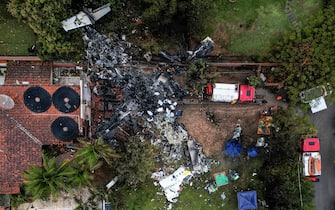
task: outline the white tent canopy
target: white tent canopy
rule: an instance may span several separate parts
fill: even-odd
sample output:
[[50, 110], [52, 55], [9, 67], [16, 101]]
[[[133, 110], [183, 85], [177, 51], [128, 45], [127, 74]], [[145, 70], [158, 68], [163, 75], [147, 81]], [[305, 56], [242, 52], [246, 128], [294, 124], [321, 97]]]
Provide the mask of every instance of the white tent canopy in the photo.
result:
[[311, 109], [312, 113], [314, 113], [327, 109], [327, 105], [325, 100], [323, 96], [320, 97], [315, 99], [314, 99], [309, 102]]

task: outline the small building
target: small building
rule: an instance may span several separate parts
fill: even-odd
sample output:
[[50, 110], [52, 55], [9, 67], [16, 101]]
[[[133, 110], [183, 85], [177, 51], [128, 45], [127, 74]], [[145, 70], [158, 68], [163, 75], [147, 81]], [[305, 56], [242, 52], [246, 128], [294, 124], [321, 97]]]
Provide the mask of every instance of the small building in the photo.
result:
[[212, 101], [217, 102], [230, 102], [237, 101], [239, 98], [239, 84], [229, 84], [219, 83], [215, 83], [214, 86], [213, 90]]

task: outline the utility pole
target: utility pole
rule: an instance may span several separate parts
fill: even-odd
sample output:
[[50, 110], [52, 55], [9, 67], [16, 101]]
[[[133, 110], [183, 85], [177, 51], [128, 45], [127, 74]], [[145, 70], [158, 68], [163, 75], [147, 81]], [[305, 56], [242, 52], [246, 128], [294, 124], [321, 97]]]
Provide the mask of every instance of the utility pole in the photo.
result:
[[299, 164], [301, 161], [301, 156], [299, 156], [299, 161], [297, 165], [298, 167], [297, 173], [298, 171], [298, 181], [299, 189], [300, 199], [301, 209], [303, 209], [302, 193], [301, 186], [301, 178], [300, 173], [301, 175], [300, 171], [300, 167]]

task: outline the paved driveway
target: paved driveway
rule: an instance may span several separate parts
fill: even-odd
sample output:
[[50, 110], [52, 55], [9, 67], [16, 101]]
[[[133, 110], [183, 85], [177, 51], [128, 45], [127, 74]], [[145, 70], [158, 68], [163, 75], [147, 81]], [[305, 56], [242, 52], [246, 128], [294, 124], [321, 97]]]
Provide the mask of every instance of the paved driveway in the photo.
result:
[[320, 179], [320, 182], [314, 183], [315, 195], [315, 200], [316, 210], [335, 210], [335, 165], [333, 162], [335, 159], [335, 106], [333, 105], [328, 107], [328, 109], [315, 114], [311, 114], [310, 116], [313, 123], [318, 129], [318, 136], [321, 142], [322, 168], [322, 175]]

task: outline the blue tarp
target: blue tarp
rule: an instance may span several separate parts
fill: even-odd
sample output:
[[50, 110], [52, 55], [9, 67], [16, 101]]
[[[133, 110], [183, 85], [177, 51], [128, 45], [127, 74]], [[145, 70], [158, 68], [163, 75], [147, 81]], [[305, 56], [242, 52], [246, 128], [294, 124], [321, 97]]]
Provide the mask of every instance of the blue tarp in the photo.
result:
[[238, 205], [238, 210], [253, 210], [258, 208], [257, 203], [257, 195], [256, 191], [247, 191], [243, 192], [239, 192], [237, 193]]
[[182, 116], [183, 114], [183, 110], [177, 110], [176, 112], [176, 116]]
[[225, 146], [225, 151], [228, 156], [232, 157], [236, 157], [240, 155], [242, 151], [242, 146], [240, 142], [239, 141], [231, 140], [232, 141], [228, 141]]
[[247, 151], [248, 155], [248, 156], [253, 157], [254, 157], [258, 156], [259, 152], [257, 148], [255, 147], [251, 147], [250, 149], [249, 147]]

